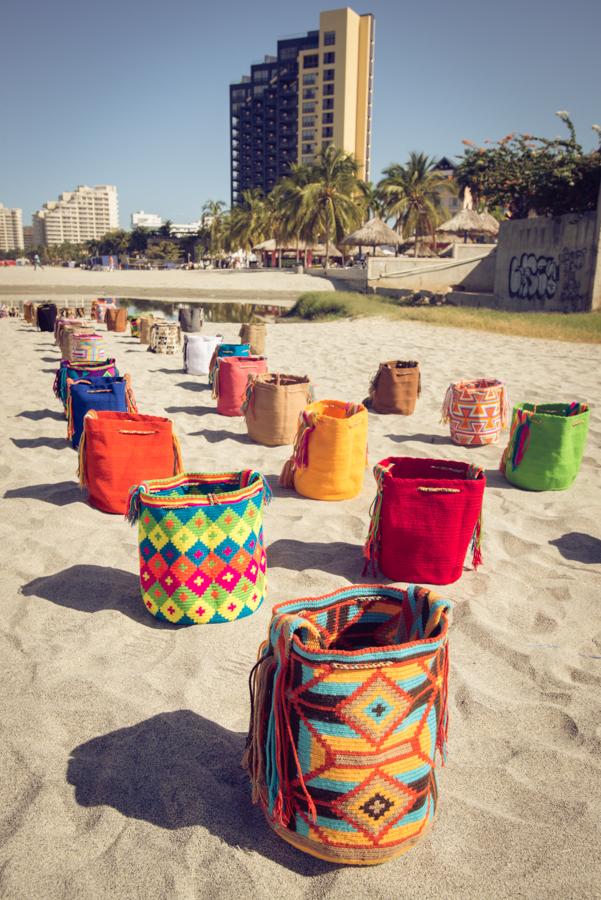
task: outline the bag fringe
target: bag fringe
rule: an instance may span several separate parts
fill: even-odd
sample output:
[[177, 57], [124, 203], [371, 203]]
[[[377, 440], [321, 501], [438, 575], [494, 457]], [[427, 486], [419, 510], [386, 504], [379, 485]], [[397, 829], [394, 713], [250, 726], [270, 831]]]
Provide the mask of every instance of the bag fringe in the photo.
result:
[[453, 390], [453, 384], [451, 383], [448, 387], [444, 398], [441, 410], [441, 424], [447, 424], [450, 420], [450, 414], [452, 402]]
[[174, 470], [173, 474], [176, 475], [182, 473], [184, 469], [181, 445], [176, 433], [172, 430], [172, 438], [174, 454]]

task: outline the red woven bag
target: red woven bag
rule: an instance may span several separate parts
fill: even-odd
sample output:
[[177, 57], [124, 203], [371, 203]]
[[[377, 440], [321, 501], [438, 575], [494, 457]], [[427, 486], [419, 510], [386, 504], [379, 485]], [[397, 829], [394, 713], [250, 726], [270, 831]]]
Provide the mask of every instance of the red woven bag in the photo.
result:
[[244, 416], [243, 406], [246, 398], [246, 390], [249, 376], [267, 372], [267, 361], [265, 357], [253, 356], [244, 357], [240, 356], [219, 357], [218, 365], [213, 384], [213, 393], [217, 400], [217, 412], [222, 415], [231, 416]]
[[171, 419], [135, 413], [104, 411], [92, 411], [85, 415], [83, 435], [79, 445], [79, 476], [81, 485], [87, 487], [90, 505], [105, 512], [125, 515], [127, 511], [129, 489], [134, 485], [151, 480], [170, 477], [183, 471], [179, 442], [173, 431]]
[[378, 491], [372, 507], [370, 528], [364, 551], [367, 567], [370, 559], [375, 570], [377, 563], [386, 576], [395, 581], [437, 584], [447, 584], [457, 581], [461, 576], [464, 562], [471, 540], [473, 548], [472, 564], [476, 569], [481, 561], [481, 514], [486, 477], [481, 469], [466, 463], [444, 460], [389, 457], [373, 467]]

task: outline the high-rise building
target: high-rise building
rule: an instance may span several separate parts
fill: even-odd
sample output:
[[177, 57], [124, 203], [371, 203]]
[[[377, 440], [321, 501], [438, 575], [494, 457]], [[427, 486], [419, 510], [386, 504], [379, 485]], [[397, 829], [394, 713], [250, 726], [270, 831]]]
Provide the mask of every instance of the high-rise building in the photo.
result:
[[310, 162], [323, 146], [331, 144], [355, 156], [359, 164], [359, 176], [368, 180], [370, 167], [374, 37], [374, 17], [370, 14], [360, 15], [348, 8], [320, 13], [320, 30], [308, 32], [305, 36], [277, 41], [277, 56], [266, 56], [264, 62], [251, 66], [251, 75], [230, 86], [231, 205], [241, 202], [242, 191], [258, 187], [267, 194], [295, 161]]
[[22, 220], [22, 210], [17, 208], [7, 208], [0, 202], [0, 251], [5, 252], [15, 250], [22, 250], [24, 247], [24, 242]]
[[62, 193], [56, 201], [50, 201], [32, 216], [34, 245], [51, 245], [65, 242], [80, 243], [84, 241], [102, 238], [106, 233], [119, 227], [117, 187], [110, 185], [99, 185], [92, 187], [83, 185], [77, 187], [75, 191]]
[[132, 228], [141, 227], [152, 229], [159, 228], [163, 225], [163, 219], [157, 214], [147, 213], [143, 210], [132, 213], [131, 222]]
[[35, 245], [34, 243], [33, 230], [33, 226], [23, 226], [24, 250], [28, 252], [34, 249]]

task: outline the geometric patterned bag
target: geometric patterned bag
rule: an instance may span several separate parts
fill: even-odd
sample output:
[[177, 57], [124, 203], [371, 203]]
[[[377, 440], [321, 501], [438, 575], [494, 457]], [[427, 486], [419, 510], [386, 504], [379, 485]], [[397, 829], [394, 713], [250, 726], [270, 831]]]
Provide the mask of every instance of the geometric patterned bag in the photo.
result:
[[159, 619], [186, 625], [230, 622], [254, 613], [262, 603], [266, 589], [266, 559], [262, 526], [263, 508], [272, 496], [268, 483], [259, 472], [245, 470], [236, 473], [188, 474], [145, 482], [130, 489], [128, 517], [131, 524], [138, 523], [141, 598], [148, 611]]
[[330, 862], [362, 865], [381, 863], [410, 849], [428, 832], [437, 806], [436, 753], [445, 759], [447, 728], [448, 653], [447, 640], [449, 603], [424, 588], [412, 585], [405, 589], [382, 586], [353, 585], [325, 596], [291, 601], [274, 606], [268, 639], [260, 648], [259, 659], [251, 674], [251, 718], [243, 764], [250, 774], [253, 802], [260, 804], [273, 831], [296, 848]]
[[551, 490], [565, 490], [572, 484], [579, 472], [587, 440], [590, 413], [586, 403], [573, 402], [568, 403], [533, 404], [521, 403], [514, 407], [509, 441], [502, 457], [500, 468], [509, 482], [523, 489], [540, 491]]
[[442, 423], [450, 423], [450, 437], [454, 444], [476, 446], [495, 443], [499, 440], [501, 430], [507, 426], [509, 415], [509, 401], [506, 386], [498, 379], [479, 379], [471, 381], [462, 381], [450, 384], [447, 390], [441, 411]]
[[59, 368], [56, 373], [53, 390], [56, 397], [58, 397], [66, 408], [67, 396], [67, 386], [69, 378], [74, 381], [83, 379], [101, 377], [118, 377], [119, 373], [117, 368], [115, 359], [108, 359], [102, 363], [77, 364], [73, 363], [68, 359], [62, 359]]

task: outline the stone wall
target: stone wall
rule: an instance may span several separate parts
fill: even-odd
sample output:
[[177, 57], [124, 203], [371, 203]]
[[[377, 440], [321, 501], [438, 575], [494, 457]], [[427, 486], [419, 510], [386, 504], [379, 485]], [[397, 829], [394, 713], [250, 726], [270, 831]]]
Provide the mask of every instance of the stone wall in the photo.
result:
[[601, 308], [601, 277], [597, 271], [601, 264], [600, 241], [601, 210], [579, 214], [569, 214], [553, 218], [537, 217], [501, 223], [498, 246], [494, 293], [496, 303], [501, 307], [519, 310], [542, 310], [567, 312], [582, 311]]
[[490, 245], [471, 245], [470, 252], [471, 258], [446, 258], [440, 259], [404, 257], [377, 257], [368, 259], [368, 281], [370, 288], [415, 291], [445, 292], [457, 286], [468, 292], [493, 292], [495, 276], [495, 247]]

